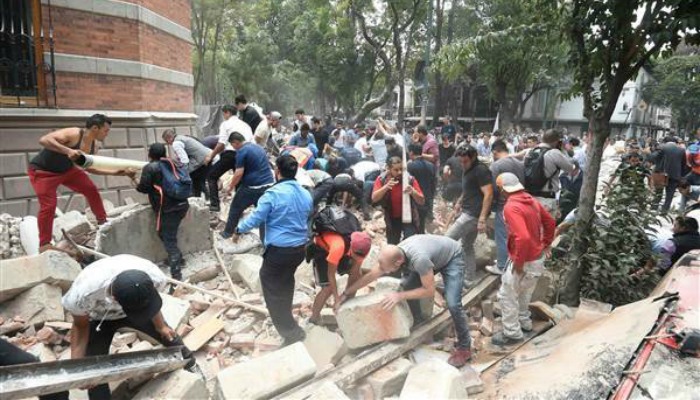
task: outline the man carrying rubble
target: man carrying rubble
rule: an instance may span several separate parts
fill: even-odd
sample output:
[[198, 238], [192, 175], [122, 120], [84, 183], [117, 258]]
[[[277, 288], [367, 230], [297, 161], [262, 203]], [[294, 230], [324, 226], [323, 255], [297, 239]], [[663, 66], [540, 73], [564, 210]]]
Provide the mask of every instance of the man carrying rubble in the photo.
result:
[[514, 344], [523, 341], [523, 331], [532, 331], [532, 323], [528, 306], [537, 282], [544, 270], [544, 261], [553, 240], [556, 222], [545, 207], [536, 199], [526, 192], [518, 177], [511, 173], [503, 173], [497, 177], [496, 184], [500, 192], [506, 199], [503, 213], [508, 233], [507, 245], [509, 260], [498, 294], [498, 299], [501, 306], [503, 330], [492, 337], [492, 344], [500, 346]]
[[[167, 347], [184, 346], [183, 341], [165, 321], [161, 309], [163, 302], [158, 292], [166, 284], [166, 277], [155, 264], [142, 258], [131, 255], [119, 255], [96, 261], [88, 266], [79, 274], [62, 300], [63, 308], [72, 314], [73, 322], [71, 333], [71, 359], [108, 354], [111, 342], [116, 331], [123, 328], [131, 328], [144, 333]], [[110, 389], [106, 383], [88, 389], [89, 399], [110, 399]], [[191, 371], [195, 366], [195, 358], [188, 349], [184, 348], [183, 357], [190, 360], [185, 368]]]
[[265, 247], [260, 275], [264, 299], [275, 327], [284, 340], [284, 346], [303, 341], [306, 335], [292, 315], [292, 305], [295, 282], [294, 273], [304, 259], [308, 235], [308, 221], [313, 205], [311, 194], [298, 183], [295, 179], [299, 165], [296, 159], [290, 155], [282, 155], [276, 159], [276, 171], [277, 183], [268, 189], [258, 201], [257, 207], [249, 217], [239, 223], [234, 233], [233, 240], [237, 241], [237, 234], [248, 232], [254, 228], [265, 225], [263, 242]]
[[351, 295], [384, 275], [388, 275], [400, 270], [405, 271], [401, 286], [403, 291], [388, 294], [383, 301], [383, 306], [388, 309], [406, 299], [415, 318], [422, 320], [418, 299], [433, 299], [435, 294], [435, 273], [440, 273], [443, 279], [445, 300], [454, 324], [458, 342], [448, 361], [452, 366], [461, 367], [471, 358], [471, 340], [465, 314], [461, 302], [462, 285], [465, 267], [462, 247], [457, 241], [443, 236], [425, 234], [412, 236], [397, 245], [388, 245], [381, 250], [378, 265], [345, 290], [340, 299], [341, 303]]
[[[50, 248], [51, 244], [53, 225], [57, 203], [57, 187], [63, 185], [74, 191], [84, 195], [99, 225], [107, 221], [107, 216], [98, 189], [85, 172], [74, 164], [83, 154], [96, 154], [99, 148], [95, 143], [104, 141], [108, 136], [111, 126], [111, 120], [103, 114], [94, 114], [86, 120], [85, 128], [72, 127], [51, 132], [41, 137], [39, 142], [44, 148], [29, 162], [28, 175], [32, 186], [36, 194], [39, 204], [38, 223], [40, 251]], [[134, 176], [131, 172], [124, 170], [112, 172], [87, 167], [86, 171], [92, 174], [101, 175]]]

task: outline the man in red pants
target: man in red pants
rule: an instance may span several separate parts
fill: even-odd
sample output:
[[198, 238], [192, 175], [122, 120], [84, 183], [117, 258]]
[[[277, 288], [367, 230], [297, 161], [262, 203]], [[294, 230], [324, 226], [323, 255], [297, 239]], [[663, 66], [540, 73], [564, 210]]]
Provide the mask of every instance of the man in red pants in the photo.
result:
[[[41, 252], [51, 247], [53, 224], [57, 202], [57, 189], [59, 185], [63, 185], [76, 192], [84, 195], [99, 224], [106, 222], [106, 214], [101, 197], [96, 186], [83, 170], [74, 165], [74, 161], [78, 159], [81, 154], [95, 154], [98, 149], [95, 142], [105, 140], [111, 128], [111, 121], [106, 115], [96, 114], [88, 118], [84, 128], [73, 127], [61, 129], [44, 135], [38, 142], [44, 147], [30, 162], [28, 169], [28, 175], [38, 199], [40, 208], [38, 216], [38, 226]], [[94, 168], [87, 168], [88, 172], [99, 175], [133, 176], [133, 172], [124, 170], [113, 172], [102, 171]]]

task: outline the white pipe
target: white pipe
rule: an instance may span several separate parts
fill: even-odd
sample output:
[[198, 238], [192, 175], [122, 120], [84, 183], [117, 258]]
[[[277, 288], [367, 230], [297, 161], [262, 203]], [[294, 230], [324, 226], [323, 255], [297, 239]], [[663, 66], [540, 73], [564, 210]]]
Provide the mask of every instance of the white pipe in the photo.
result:
[[131, 168], [136, 169], [140, 171], [148, 162], [128, 159], [82, 154], [75, 163], [82, 168], [94, 168], [106, 171], [116, 171]]

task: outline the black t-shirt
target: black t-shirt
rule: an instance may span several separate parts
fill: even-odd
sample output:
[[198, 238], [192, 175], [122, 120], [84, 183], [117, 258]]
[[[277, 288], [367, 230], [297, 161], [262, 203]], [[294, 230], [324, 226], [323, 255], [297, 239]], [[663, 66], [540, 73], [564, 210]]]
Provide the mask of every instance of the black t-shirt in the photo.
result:
[[435, 195], [435, 166], [431, 163], [420, 159], [409, 162], [407, 168], [408, 172], [417, 180], [426, 199], [433, 199]]
[[244, 110], [240, 112], [240, 119], [247, 123], [251, 128], [254, 133], [262, 119], [260, 115], [257, 110], [250, 106], [247, 106]]
[[439, 153], [440, 165], [446, 165], [448, 159], [449, 159], [454, 155], [455, 151], [455, 147], [452, 143], [448, 147], [444, 147], [441, 143], [439, 146]]
[[484, 164], [480, 162], [476, 162], [470, 169], [464, 172], [462, 179], [462, 188], [463, 194], [462, 211], [474, 217], [479, 217], [482, 209], [483, 195], [481, 187], [493, 184], [492, 183], [492, 176], [488, 167]]
[[444, 164], [449, 167], [451, 171], [451, 173], [448, 179], [448, 184], [457, 183], [461, 184], [462, 177], [463, 173], [463, 168], [460, 161], [457, 157], [453, 156], [448, 159]]
[[444, 136], [448, 136], [452, 142], [456, 135], [456, 129], [454, 125], [446, 125], [442, 127], [441, 131], [441, 135]]

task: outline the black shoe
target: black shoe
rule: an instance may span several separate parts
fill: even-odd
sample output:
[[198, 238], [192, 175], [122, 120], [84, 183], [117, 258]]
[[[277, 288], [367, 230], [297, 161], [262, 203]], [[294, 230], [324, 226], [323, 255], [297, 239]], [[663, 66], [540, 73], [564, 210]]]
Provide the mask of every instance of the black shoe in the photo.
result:
[[512, 338], [504, 335], [503, 332], [499, 332], [494, 334], [491, 340], [491, 344], [499, 346], [507, 346], [517, 344], [523, 342], [524, 338]]
[[306, 338], [306, 334], [300, 327], [298, 332], [292, 336], [285, 338], [282, 344], [282, 348], [293, 344], [297, 342], [301, 342], [305, 340]]

